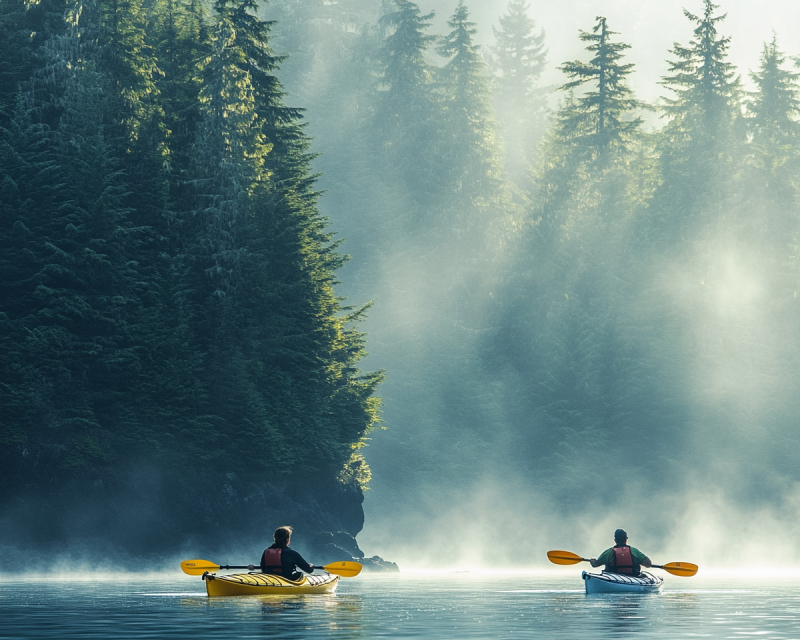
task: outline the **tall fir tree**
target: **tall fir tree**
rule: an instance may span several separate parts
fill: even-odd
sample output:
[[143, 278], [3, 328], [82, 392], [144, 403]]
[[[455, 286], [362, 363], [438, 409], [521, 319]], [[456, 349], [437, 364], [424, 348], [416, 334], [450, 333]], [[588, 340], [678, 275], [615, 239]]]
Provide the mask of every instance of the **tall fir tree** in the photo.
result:
[[502, 130], [506, 156], [506, 168], [509, 176], [519, 183], [537, 156], [537, 148], [547, 126], [547, 88], [538, 84], [546, 65], [547, 53], [544, 28], [537, 32], [537, 22], [529, 16], [530, 4], [525, 0], [510, 0], [506, 12], [499, 19], [499, 28], [492, 27], [496, 43], [491, 49], [490, 66], [496, 86], [494, 104]]
[[613, 42], [612, 38], [616, 33], [608, 29], [606, 18], [599, 16], [592, 32], [581, 32], [580, 40], [591, 43], [586, 48], [594, 57], [587, 63], [579, 60], [564, 63], [560, 68], [571, 80], [562, 86], [561, 90], [573, 90], [590, 84], [590, 89], [581, 94], [570, 107], [559, 114], [561, 130], [572, 144], [589, 158], [604, 164], [610, 161], [612, 155], [628, 152], [631, 137], [637, 132], [641, 122], [640, 117], [631, 117], [631, 113], [640, 106], [627, 84], [627, 77], [633, 70], [633, 63], [621, 64], [622, 53], [630, 48], [629, 44]]
[[[606, 18], [598, 17], [592, 32], [580, 31], [580, 39], [590, 44], [585, 48], [593, 55], [589, 62], [577, 60], [564, 63], [560, 68], [570, 80], [560, 88], [569, 93], [555, 116], [544, 150], [545, 154], [534, 178], [536, 219], [540, 220], [539, 233], [545, 238], [556, 238], [566, 234], [576, 240], [594, 228], [605, 226], [606, 221], [623, 218], [630, 209], [626, 176], [630, 152], [639, 137], [641, 119], [638, 114], [641, 105], [627, 84], [627, 77], [633, 70], [633, 63], [622, 63], [623, 53], [630, 45], [613, 41], [614, 32], [608, 29]], [[587, 224], [589, 212], [593, 212], [595, 224]], [[578, 97], [571, 93], [577, 88], [585, 89]]]
[[635, 386], [639, 363], [634, 361], [636, 344], [627, 330], [628, 321], [623, 312], [625, 299], [630, 295], [629, 283], [620, 277], [629, 266], [626, 250], [628, 221], [635, 215], [636, 203], [631, 195], [641, 135], [640, 104], [627, 83], [634, 66], [623, 60], [629, 45], [615, 41], [604, 17], [598, 17], [592, 32], [579, 32], [591, 55], [590, 61], [568, 61], [560, 67], [569, 80], [560, 88], [567, 93], [545, 139], [534, 175], [526, 226], [516, 248], [506, 285], [499, 288], [493, 321], [497, 332], [487, 344], [489, 365], [503, 371], [526, 398], [527, 410], [520, 412], [526, 427], [514, 435], [514, 446], [535, 482], [553, 483], [552, 491], [575, 506], [581, 501], [559, 493], [557, 486], [602, 485], [604, 481], [581, 462], [598, 450], [613, 432], [624, 432], [639, 443], [650, 437], [630, 419], [629, 387]]
[[432, 71], [424, 55], [436, 37], [425, 33], [434, 17], [434, 12], [423, 15], [417, 4], [408, 0], [393, 0], [393, 9], [380, 18], [378, 25], [388, 33], [378, 54], [382, 70], [376, 106], [376, 121], [382, 148], [381, 156], [389, 170], [396, 173], [416, 199], [423, 202], [438, 193], [437, 164], [431, 152], [436, 143], [439, 111], [434, 92]]
[[441, 41], [437, 50], [447, 61], [439, 73], [439, 93], [444, 112], [443, 117], [439, 158], [443, 166], [441, 170], [445, 174], [456, 201], [461, 196], [468, 205], [482, 198], [490, 201], [498, 198], [502, 182], [502, 165], [496, 133], [496, 125], [485, 74], [485, 65], [480, 55], [480, 47], [474, 43], [475, 24], [469, 21], [468, 9], [462, 0], [447, 25], [452, 29]]
[[787, 69], [787, 56], [779, 49], [775, 37], [771, 42], [764, 44], [758, 70], [750, 74], [756, 89], [747, 100], [747, 122], [751, 137], [748, 156], [752, 182], [745, 192], [752, 195], [756, 193], [762, 207], [772, 207], [783, 210], [783, 223], [775, 219], [770, 234], [776, 242], [793, 232], [783, 225], [788, 222], [798, 206], [796, 176], [799, 170], [800, 154], [800, 98], [798, 84], [800, 73]]
[[660, 146], [662, 184], [654, 197], [652, 233], [657, 236], [656, 241], [670, 245], [687, 238], [699, 230], [713, 227], [725, 194], [731, 190], [725, 179], [734, 174], [734, 166], [740, 162], [744, 132], [740, 106], [741, 88], [734, 66], [728, 60], [729, 38], [718, 34], [718, 24], [727, 16], [715, 14], [719, 6], [705, 0], [703, 15], [696, 15], [684, 9], [685, 17], [694, 24], [694, 37], [686, 47], [676, 42], [671, 52], [676, 58], [669, 62], [669, 73], [660, 83], [674, 93], [663, 101], [668, 124], [664, 127]]
[[749, 141], [739, 183], [738, 197], [732, 199], [727, 218], [728, 233], [742, 249], [741, 254], [751, 253], [755, 271], [760, 271], [774, 296], [780, 299], [783, 292], [797, 289], [798, 275], [797, 247], [800, 231], [798, 216], [800, 209], [797, 176], [800, 169], [800, 98], [799, 72], [787, 68], [788, 58], [779, 48], [774, 36], [772, 41], [764, 44], [758, 69], [750, 74], [756, 90], [748, 95], [746, 117], [749, 135]]
[[41, 48], [50, 38], [62, 34], [67, 27], [63, 17], [68, 4], [63, 0], [44, 0], [29, 3], [19, 0], [1, 0], [0, 5], [0, 125], [6, 126], [15, 113], [17, 93], [29, 82], [37, 67]]

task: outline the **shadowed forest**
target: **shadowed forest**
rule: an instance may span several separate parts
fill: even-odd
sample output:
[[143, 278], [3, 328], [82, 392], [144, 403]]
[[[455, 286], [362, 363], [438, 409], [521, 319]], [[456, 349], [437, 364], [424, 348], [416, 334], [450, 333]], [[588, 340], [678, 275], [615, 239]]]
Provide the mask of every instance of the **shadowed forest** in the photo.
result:
[[[549, 61], [547, 37], [532, 2], [512, 0], [494, 26], [472, 23], [468, 2], [437, 2], [435, 12], [407, 0], [275, 0], [260, 7], [255, 0], [2, 1], [0, 91], [2, 141], [0, 341], [1, 441], [5, 447], [47, 446], [59, 449], [64, 470], [106, 465], [136, 453], [188, 468], [198, 463], [272, 478], [311, 473], [368, 486], [365, 536], [386, 555], [412, 553], [420, 529], [447, 527], [424, 553], [441, 557], [458, 526], [472, 562], [503, 562], [538, 548], [551, 530], [569, 523], [574, 541], [610, 517], [625, 517], [651, 545], [660, 545], [692, 516], [715, 514], [742, 532], [758, 517], [782, 537], [797, 534], [800, 378], [799, 240], [800, 69], [775, 36], [747, 70], [730, 63], [724, 8], [705, 0], [685, 3], [685, 36], [662, 56], [669, 60], [656, 103], [643, 102], [631, 88], [630, 46], [610, 18], [586, 14], [575, 60]], [[486, 531], [502, 524], [507, 557], [493, 549]], [[545, 84], [542, 74], [553, 65], [562, 72], [560, 85]], [[683, 497], [706, 496], [704, 506]]]

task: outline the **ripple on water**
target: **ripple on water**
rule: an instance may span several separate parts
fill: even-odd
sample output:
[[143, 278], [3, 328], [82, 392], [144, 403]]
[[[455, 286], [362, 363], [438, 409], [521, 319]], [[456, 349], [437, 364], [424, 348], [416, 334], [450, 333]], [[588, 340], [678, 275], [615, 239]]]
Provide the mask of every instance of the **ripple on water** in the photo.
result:
[[514, 638], [593, 639], [636, 637], [641, 639], [759, 637], [800, 640], [800, 579], [740, 581], [692, 578], [691, 587], [671, 578], [662, 595], [584, 594], [579, 574], [566, 573], [564, 577], [448, 574], [442, 576], [368, 575], [342, 581], [336, 595], [238, 597], [209, 599], [193, 580], [182, 575], [107, 577], [65, 581], [5, 577], [0, 595], [0, 640], [15, 638], [110, 638], [117, 640], [155, 638], [268, 638], [272, 639], [341, 638]]

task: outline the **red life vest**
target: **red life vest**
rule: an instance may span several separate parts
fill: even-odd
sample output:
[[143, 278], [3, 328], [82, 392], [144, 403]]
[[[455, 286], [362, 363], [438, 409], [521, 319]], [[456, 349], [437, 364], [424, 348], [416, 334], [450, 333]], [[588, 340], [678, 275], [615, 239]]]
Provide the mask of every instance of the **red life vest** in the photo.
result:
[[636, 570], [634, 559], [629, 546], [625, 545], [613, 547], [613, 558], [610, 568], [612, 572], [631, 575], [638, 574], [638, 570]]
[[282, 552], [282, 548], [267, 548], [264, 552], [262, 562], [264, 572], [277, 575], [283, 575], [283, 570], [281, 556]]

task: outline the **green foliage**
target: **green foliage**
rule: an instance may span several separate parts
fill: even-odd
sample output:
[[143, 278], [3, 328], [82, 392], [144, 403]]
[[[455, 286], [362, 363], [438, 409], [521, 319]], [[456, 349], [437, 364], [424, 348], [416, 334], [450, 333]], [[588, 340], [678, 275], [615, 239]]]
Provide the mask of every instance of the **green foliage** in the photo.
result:
[[[748, 190], [756, 189], [759, 198], [766, 200], [764, 204], [784, 209], [786, 215], [792, 216], [787, 209], [797, 206], [797, 198], [795, 178], [798, 172], [798, 144], [800, 140], [800, 124], [797, 119], [800, 114], [800, 100], [798, 86], [799, 73], [785, 69], [787, 58], [778, 48], [775, 37], [770, 43], [765, 43], [761, 57], [759, 70], [750, 74], [757, 89], [747, 100], [747, 122], [750, 134], [748, 161], [752, 182]], [[783, 235], [788, 229], [774, 229], [777, 235]]]
[[[623, 53], [630, 45], [611, 41], [614, 33], [608, 29], [605, 18], [599, 17], [592, 33], [581, 32], [580, 39], [591, 44], [586, 48], [592, 55], [590, 62], [570, 61], [559, 67], [571, 79], [560, 88], [569, 92], [553, 120], [553, 125], [543, 145], [543, 157], [534, 174], [534, 220], [538, 221], [539, 232], [546, 246], [555, 241], [574, 243], [586, 250], [607, 233], [615, 233], [616, 225], [632, 214], [630, 182], [637, 164], [631, 149], [641, 144], [640, 119], [637, 113], [641, 105], [627, 85], [626, 78], [633, 70], [633, 64], [622, 64]], [[581, 95], [574, 96], [574, 89], [585, 89]]]
[[443, 38], [437, 49], [439, 54], [448, 61], [439, 72], [439, 93], [443, 115], [439, 129], [442, 142], [437, 154], [443, 163], [440, 173], [451, 172], [447, 182], [452, 184], [456, 194], [462, 193], [466, 196], [464, 205], [483, 197], [491, 201], [500, 188], [502, 169], [496, 134], [496, 125], [490, 103], [490, 95], [485, 76], [485, 66], [480, 54], [480, 49], [473, 40], [477, 30], [469, 18], [467, 7], [460, 1], [455, 13], [447, 23], [452, 30]]
[[611, 37], [617, 33], [608, 30], [606, 18], [598, 17], [592, 33], [581, 31], [580, 40], [591, 43], [586, 49], [594, 55], [589, 62], [577, 61], [566, 62], [560, 68], [571, 80], [562, 86], [561, 90], [573, 90], [588, 84], [592, 87], [569, 104], [559, 115], [562, 137], [591, 158], [607, 163], [612, 155], [627, 152], [629, 138], [635, 135], [641, 123], [641, 118], [630, 116], [631, 112], [641, 106], [627, 85], [627, 77], [633, 70], [633, 63], [621, 64], [623, 53], [630, 45], [612, 42]]
[[741, 161], [744, 132], [740, 105], [741, 89], [734, 67], [727, 59], [730, 38], [719, 35], [717, 27], [726, 15], [714, 15], [718, 6], [704, 0], [704, 12], [701, 17], [684, 10], [685, 15], [694, 25], [693, 38], [686, 47], [676, 43], [671, 53], [677, 58], [669, 62], [670, 70], [660, 83], [672, 91], [674, 97], [664, 99], [665, 116], [669, 119], [663, 131], [660, 146], [662, 185], [654, 196], [654, 224], [650, 234], [656, 242], [671, 245], [677, 238], [685, 238], [709, 224], [711, 218], [718, 214], [726, 192], [730, 192], [731, 186], [726, 180], [735, 174], [737, 164]]
[[[344, 264], [317, 209], [309, 138], [304, 134], [299, 109], [286, 106], [275, 72], [283, 59], [270, 51], [270, 22], [259, 19], [255, 1], [218, 0], [210, 17], [198, 2], [131, 0], [70, 5], [61, 25], [19, 55], [4, 73], [15, 84], [16, 110], [3, 113], [0, 245], [3, 249], [0, 318], [2, 329], [2, 443], [30, 448], [53, 447], [64, 473], [82, 474], [133, 455], [164, 460], [177, 469], [193, 469], [199, 463], [273, 479], [303, 471], [365, 483], [370, 474], [355, 452], [378, 420], [379, 400], [373, 396], [383, 374], [363, 374], [355, 367], [364, 354], [365, 336], [355, 328], [367, 309], [351, 310], [334, 291], [336, 270]], [[5, 0], [3, 25], [9, 33], [25, 33], [20, 7]]]
[[536, 155], [536, 148], [544, 133], [543, 126], [546, 121], [546, 88], [539, 86], [539, 80], [546, 64], [545, 33], [543, 29], [536, 34], [537, 23], [528, 16], [529, 3], [524, 0], [510, 0], [506, 13], [499, 18], [499, 28], [492, 27], [496, 43], [491, 49], [490, 68], [494, 77], [496, 87], [494, 102], [499, 122], [503, 129], [506, 148], [506, 169], [519, 182], [523, 172]]
[[393, 0], [394, 9], [380, 18], [379, 27], [389, 32], [377, 56], [382, 68], [375, 109], [377, 129], [380, 133], [382, 146], [382, 159], [387, 169], [398, 174], [405, 182], [409, 190], [425, 202], [425, 196], [437, 192], [433, 154], [438, 134], [436, 126], [439, 112], [434, 92], [432, 71], [426, 59], [426, 50], [437, 38], [425, 33], [434, 17], [434, 12], [422, 16], [419, 6], [409, 0]]
[[713, 15], [719, 7], [708, 0], [704, 0], [704, 12], [701, 17], [684, 10], [685, 16], [695, 24], [694, 37], [686, 47], [676, 43], [671, 53], [677, 58], [669, 62], [669, 74], [662, 80], [662, 84], [674, 92], [674, 97], [665, 99], [665, 110], [671, 121], [672, 128], [679, 130], [702, 145], [713, 144], [714, 140], [736, 116], [739, 104], [739, 83], [733, 65], [727, 59], [730, 38], [718, 35], [717, 24], [725, 19], [726, 15]]

